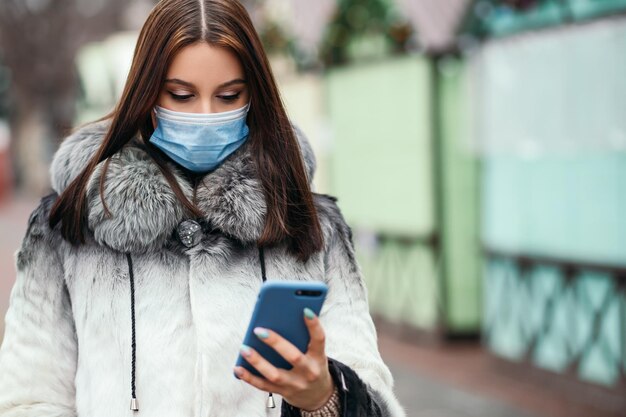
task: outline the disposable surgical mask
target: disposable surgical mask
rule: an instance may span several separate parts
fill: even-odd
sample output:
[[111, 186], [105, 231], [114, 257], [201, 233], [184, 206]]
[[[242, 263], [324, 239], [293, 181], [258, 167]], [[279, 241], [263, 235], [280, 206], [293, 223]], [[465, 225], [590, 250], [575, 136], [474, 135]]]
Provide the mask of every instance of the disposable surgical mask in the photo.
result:
[[243, 107], [230, 111], [215, 113], [195, 113], [179, 112], [155, 106], [154, 111], [158, 124], [149, 141], [158, 147], [177, 163], [191, 171], [198, 172], [207, 172], [216, 168], [231, 154], [245, 142], [248, 137], [249, 131], [246, 120], [250, 102]]

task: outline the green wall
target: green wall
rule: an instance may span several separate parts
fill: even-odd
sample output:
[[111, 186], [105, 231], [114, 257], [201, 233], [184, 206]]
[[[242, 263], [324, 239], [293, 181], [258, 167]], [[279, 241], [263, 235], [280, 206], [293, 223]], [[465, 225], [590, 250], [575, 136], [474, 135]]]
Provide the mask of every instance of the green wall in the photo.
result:
[[440, 71], [434, 61], [422, 56], [409, 56], [375, 63], [332, 70], [326, 76], [327, 106], [333, 129], [331, 187], [349, 223], [354, 229], [358, 256], [368, 287], [371, 310], [390, 320], [405, 323], [421, 330], [461, 333], [476, 332], [480, 325], [480, 290], [478, 269], [477, 210], [477, 164], [463, 146], [467, 123], [467, 80], [461, 62], [450, 62]]
[[331, 167], [331, 187], [341, 200], [341, 208], [354, 227], [370, 228], [385, 233], [413, 236], [426, 236], [435, 230], [433, 199], [431, 124], [432, 120], [430, 101], [430, 63], [416, 56], [402, 59], [334, 70], [326, 77], [327, 99], [331, 125], [335, 139], [332, 150], [333, 160]]
[[494, 353], [509, 359], [616, 389], [623, 385], [626, 371], [626, 223], [626, 124], [624, 101], [626, 94], [626, 18], [614, 19], [488, 42], [472, 60], [478, 111], [477, 128], [480, 141], [475, 144], [483, 157], [481, 173], [481, 236], [487, 250], [484, 271], [484, 308], [483, 330], [487, 346]]
[[[409, 324], [422, 329], [433, 329], [437, 325], [439, 298], [436, 262], [437, 255], [425, 241], [436, 232], [433, 184], [431, 82], [431, 63], [422, 57], [411, 56], [400, 59], [336, 69], [329, 72], [326, 77], [327, 106], [334, 139], [331, 150], [331, 187], [346, 218], [356, 235], [357, 253], [367, 283], [372, 310], [390, 320]], [[369, 231], [369, 243], [358, 236], [366, 236]]]

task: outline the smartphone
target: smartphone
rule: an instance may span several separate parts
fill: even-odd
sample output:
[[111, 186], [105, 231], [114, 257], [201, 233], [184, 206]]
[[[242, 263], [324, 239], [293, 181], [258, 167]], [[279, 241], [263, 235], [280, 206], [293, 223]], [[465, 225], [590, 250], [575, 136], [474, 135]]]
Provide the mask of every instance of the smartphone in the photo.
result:
[[[323, 281], [269, 280], [264, 282], [260, 290], [244, 339], [243, 343], [251, 347], [276, 367], [288, 370], [294, 367], [271, 347], [256, 336], [253, 332], [254, 327], [263, 327], [275, 331], [289, 341], [301, 351], [306, 353], [310, 338], [303, 311], [306, 306], [319, 315], [327, 293], [327, 286]], [[242, 366], [255, 375], [263, 378], [265, 377], [239, 353], [235, 366]], [[233, 371], [234, 377], [239, 378]]]

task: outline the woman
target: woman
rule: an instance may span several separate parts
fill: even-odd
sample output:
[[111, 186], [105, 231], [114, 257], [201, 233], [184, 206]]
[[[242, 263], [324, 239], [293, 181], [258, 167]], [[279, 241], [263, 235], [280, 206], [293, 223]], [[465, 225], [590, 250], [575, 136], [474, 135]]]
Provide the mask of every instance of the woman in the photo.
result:
[[[405, 416], [394, 394], [392, 375], [380, 357], [361, 273], [355, 260], [351, 233], [332, 196], [310, 192], [316, 162], [305, 136], [289, 122], [261, 43], [244, 8], [234, 0], [165, 0], [156, 5], [141, 30], [127, 82], [117, 107], [108, 115], [71, 133], [56, 153], [50, 169], [53, 193], [43, 198], [30, 217], [27, 231], [16, 257], [17, 279], [11, 294], [4, 339], [0, 352], [0, 416], [216, 416]], [[302, 314], [312, 339], [306, 352], [301, 352], [271, 329], [260, 329], [258, 336], [294, 365], [291, 370], [276, 369], [254, 350], [240, 346], [260, 287], [266, 279], [324, 280], [330, 289], [319, 317]], [[234, 365], [240, 350], [265, 379], [245, 372], [234, 378]]]

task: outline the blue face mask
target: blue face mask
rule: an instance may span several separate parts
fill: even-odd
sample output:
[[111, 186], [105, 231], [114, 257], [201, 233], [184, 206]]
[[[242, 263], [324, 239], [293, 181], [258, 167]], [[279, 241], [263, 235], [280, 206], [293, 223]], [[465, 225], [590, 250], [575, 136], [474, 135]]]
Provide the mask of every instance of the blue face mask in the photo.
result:
[[220, 165], [225, 159], [245, 142], [248, 137], [249, 131], [246, 120], [250, 102], [243, 107], [231, 111], [216, 113], [194, 113], [178, 112], [155, 106], [154, 111], [158, 124], [149, 141], [166, 153], [171, 159], [189, 170], [196, 172], [208, 172]]

